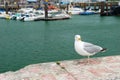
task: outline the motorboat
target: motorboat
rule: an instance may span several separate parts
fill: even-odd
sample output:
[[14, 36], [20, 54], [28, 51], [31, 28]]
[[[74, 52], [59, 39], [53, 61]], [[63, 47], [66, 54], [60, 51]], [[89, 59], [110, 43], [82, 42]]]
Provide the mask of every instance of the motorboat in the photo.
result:
[[51, 17], [61, 17], [64, 18], [62, 17], [67, 18], [71, 18], [71, 16], [64, 11], [63, 10], [58, 12], [57, 12], [51, 15]]
[[75, 8], [70, 8], [67, 12], [70, 14], [74, 14], [72, 15], [76, 14], [79, 14], [85, 11], [81, 8], [73, 7]]
[[11, 14], [11, 20], [20, 20], [26, 15], [23, 13], [15, 13]]
[[9, 11], [7, 15], [5, 11], [4, 12], [0, 12], [0, 19], [10, 19], [10, 14], [9, 16], [10, 12]]
[[95, 11], [90, 8], [88, 10], [84, 10], [86, 11], [80, 13], [80, 15], [91, 15], [96, 14], [96, 11]]
[[5, 13], [1, 12], [0, 13], [0, 19], [5, 19]]
[[[40, 12], [35, 12], [33, 13], [29, 13], [25, 14], [25, 16], [19, 21], [34, 21], [38, 19], [46, 17], [45, 16], [45, 14]], [[48, 14], [48, 17], [51, 17], [51, 14]]]
[[47, 21], [60, 20], [70, 19], [72, 17], [70, 15], [63, 11], [59, 11], [55, 13], [50, 14], [52, 15], [47, 17], [49, 18], [44, 18], [46, 17], [42, 18], [38, 18], [34, 20], [36, 21], [38, 21], [42, 20]]

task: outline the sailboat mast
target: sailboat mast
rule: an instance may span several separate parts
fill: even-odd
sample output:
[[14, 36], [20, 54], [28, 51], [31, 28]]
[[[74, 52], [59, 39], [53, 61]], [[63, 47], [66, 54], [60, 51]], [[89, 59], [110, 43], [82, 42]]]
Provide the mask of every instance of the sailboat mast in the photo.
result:
[[88, 0], [88, 5], [90, 8], [91, 4], [90, 6], [91, 0]]

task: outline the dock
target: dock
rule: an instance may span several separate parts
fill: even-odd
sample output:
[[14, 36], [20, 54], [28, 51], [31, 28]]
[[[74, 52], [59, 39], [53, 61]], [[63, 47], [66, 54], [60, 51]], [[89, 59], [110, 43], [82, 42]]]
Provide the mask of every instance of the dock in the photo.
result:
[[0, 80], [120, 80], [120, 56], [118, 55], [116, 56], [110, 56], [95, 58], [91, 58], [91, 60], [89, 64], [88, 62], [87, 64], [86, 59], [82, 59], [68, 60], [52, 62], [43, 63], [33, 64], [25, 67], [19, 70], [14, 72], [12, 71], [10, 71], [3, 73], [0, 74]]
[[54, 17], [52, 18], [41, 18], [33, 20], [35, 21], [50, 21], [59, 20], [63, 20], [70, 19], [70, 17]]

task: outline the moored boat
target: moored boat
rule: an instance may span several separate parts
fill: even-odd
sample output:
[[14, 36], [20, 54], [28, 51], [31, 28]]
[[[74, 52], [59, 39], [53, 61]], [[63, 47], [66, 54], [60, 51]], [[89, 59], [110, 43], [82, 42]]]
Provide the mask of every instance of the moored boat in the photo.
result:
[[45, 17], [41, 18], [38, 18], [34, 20], [36, 21], [41, 21], [39, 20], [47, 21], [60, 20], [70, 19], [72, 17], [70, 15], [63, 11], [58, 11], [60, 12], [53, 13], [50, 17], [46, 18]]
[[85, 11], [81, 8], [73, 7], [75, 8], [70, 8], [68, 11], [69, 14], [73, 14], [74, 15], [75, 14], [79, 14]]
[[84, 11], [85, 12], [81, 12], [80, 15], [91, 15], [96, 14], [96, 11], [92, 10], [89, 6], [89, 9]]

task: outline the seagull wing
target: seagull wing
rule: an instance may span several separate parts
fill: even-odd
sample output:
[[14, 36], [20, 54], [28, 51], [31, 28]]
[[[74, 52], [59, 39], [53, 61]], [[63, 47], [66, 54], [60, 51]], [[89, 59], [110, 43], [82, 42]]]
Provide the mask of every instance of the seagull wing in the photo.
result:
[[84, 42], [83, 47], [84, 50], [89, 53], [94, 54], [101, 51], [102, 49], [102, 47], [95, 45], [91, 43]]

